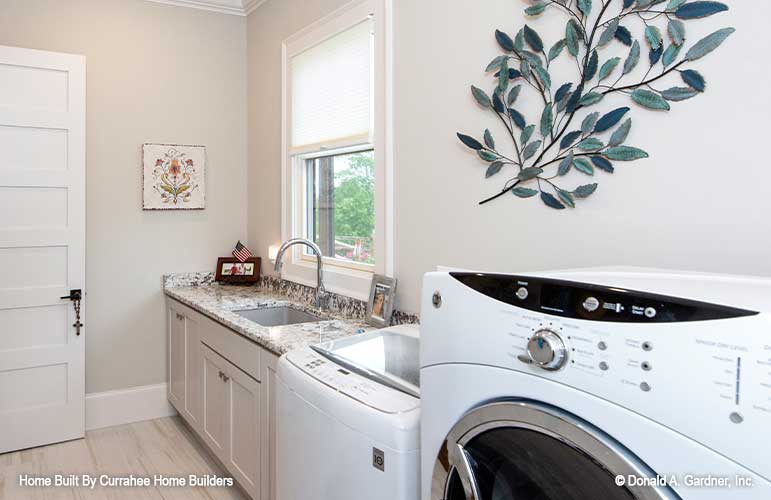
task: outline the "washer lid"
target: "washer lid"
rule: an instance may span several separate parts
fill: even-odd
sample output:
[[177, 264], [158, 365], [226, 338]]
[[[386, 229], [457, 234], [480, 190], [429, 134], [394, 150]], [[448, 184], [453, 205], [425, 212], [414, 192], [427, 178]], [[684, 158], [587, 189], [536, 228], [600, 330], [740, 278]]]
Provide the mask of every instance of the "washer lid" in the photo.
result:
[[397, 327], [382, 329], [317, 345], [311, 347], [318, 353], [346, 367], [367, 378], [415, 397], [419, 397], [419, 348], [418, 327], [414, 325], [403, 325]]

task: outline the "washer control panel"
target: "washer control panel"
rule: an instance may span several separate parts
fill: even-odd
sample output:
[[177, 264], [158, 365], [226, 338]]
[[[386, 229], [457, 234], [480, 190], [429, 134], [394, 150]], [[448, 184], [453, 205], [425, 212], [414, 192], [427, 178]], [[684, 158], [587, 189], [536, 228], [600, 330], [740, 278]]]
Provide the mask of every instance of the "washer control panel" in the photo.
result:
[[345, 368], [322, 356], [308, 347], [287, 353], [287, 358], [293, 365], [325, 385], [337, 391], [378, 410], [388, 413], [395, 413], [409, 411], [419, 406], [418, 399], [386, 386]]
[[536, 312], [542, 312], [562, 317], [607, 322], [660, 323], [685, 322], [735, 318], [756, 315], [758, 312], [643, 292], [553, 279], [506, 275], [467, 273], [450, 273], [450, 275], [465, 285], [495, 300]]

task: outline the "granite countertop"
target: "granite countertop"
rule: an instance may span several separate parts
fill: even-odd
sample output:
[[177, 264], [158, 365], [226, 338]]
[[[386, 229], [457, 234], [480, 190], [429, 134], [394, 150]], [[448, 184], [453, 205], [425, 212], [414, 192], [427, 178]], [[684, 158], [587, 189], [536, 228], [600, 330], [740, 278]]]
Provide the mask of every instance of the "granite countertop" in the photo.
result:
[[[175, 285], [164, 283], [164, 294], [194, 309], [279, 356], [289, 351], [328, 341], [346, 337], [375, 329], [361, 320], [345, 316], [339, 311], [323, 313], [309, 306], [306, 302], [260, 287], [229, 286], [212, 283], [197, 284], [188, 287], [186, 282], [179, 282]], [[268, 327], [259, 325], [234, 313], [239, 310], [276, 307], [288, 306], [326, 318], [319, 322]]]

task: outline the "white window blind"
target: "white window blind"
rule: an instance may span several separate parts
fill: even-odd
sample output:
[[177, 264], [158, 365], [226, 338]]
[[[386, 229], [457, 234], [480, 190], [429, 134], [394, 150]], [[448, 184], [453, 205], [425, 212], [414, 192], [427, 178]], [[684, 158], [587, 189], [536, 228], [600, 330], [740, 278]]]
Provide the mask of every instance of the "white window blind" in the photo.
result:
[[372, 105], [372, 20], [367, 20], [291, 58], [291, 148], [295, 151], [306, 149], [310, 146], [359, 138], [365, 139], [371, 135]]

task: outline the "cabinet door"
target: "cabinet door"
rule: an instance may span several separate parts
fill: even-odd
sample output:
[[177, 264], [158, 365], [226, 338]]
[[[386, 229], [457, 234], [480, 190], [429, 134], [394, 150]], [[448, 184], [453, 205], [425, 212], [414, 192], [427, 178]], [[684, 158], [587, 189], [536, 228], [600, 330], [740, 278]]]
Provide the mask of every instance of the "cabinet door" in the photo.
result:
[[260, 409], [260, 395], [261, 385], [236, 367], [231, 365], [228, 373], [232, 415], [230, 419], [231, 430], [230, 435], [230, 452], [227, 467], [237, 481], [251, 496], [255, 500], [260, 499], [260, 478], [261, 474], [260, 461], [260, 424], [261, 418]]
[[168, 306], [169, 336], [169, 372], [168, 399], [181, 414], [184, 410], [185, 404], [185, 379], [186, 375], [185, 370], [186, 357], [185, 338], [185, 318], [172, 306]]
[[201, 378], [200, 331], [201, 325], [198, 319], [195, 319], [190, 316], [185, 316], [185, 396], [183, 416], [194, 429], [198, 430], [200, 426], [202, 390]]
[[229, 382], [227, 374], [227, 362], [204, 344], [201, 344], [201, 374], [203, 390], [202, 395], [202, 409], [201, 434], [204, 440], [219, 459], [227, 465], [229, 455], [230, 413]]
[[275, 490], [276, 484], [275, 480], [276, 474], [276, 410], [275, 406], [276, 390], [276, 373], [278, 357], [266, 351], [262, 351], [261, 356], [262, 375], [261, 382], [261, 394], [262, 406], [261, 410], [262, 418], [260, 424], [260, 445], [262, 466], [261, 471], [261, 488], [262, 500], [276, 500], [276, 494]]

